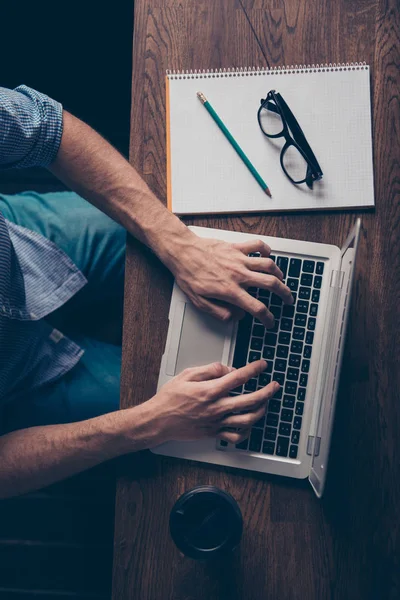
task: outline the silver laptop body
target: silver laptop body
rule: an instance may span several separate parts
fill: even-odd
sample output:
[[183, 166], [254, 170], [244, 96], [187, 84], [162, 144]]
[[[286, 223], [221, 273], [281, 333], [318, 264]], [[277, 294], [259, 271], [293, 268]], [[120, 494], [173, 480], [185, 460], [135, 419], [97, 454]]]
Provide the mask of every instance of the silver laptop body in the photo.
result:
[[[153, 453], [296, 478], [308, 478], [317, 496], [321, 497], [325, 483], [342, 355], [349, 311], [351, 291], [360, 226], [359, 218], [341, 249], [332, 245], [196, 227], [190, 227], [198, 236], [224, 240], [233, 243], [260, 238], [272, 248], [271, 254], [323, 263], [323, 277], [320, 292], [317, 317], [309, 368], [304, 409], [296, 459], [246, 450], [240, 450], [232, 444], [224, 445], [212, 438], [193, 442], [168, 442], [153, 449]], [[210, 363], [216, 361], [231, 366], [233, 361], [238, 323], [222, 323], [194, 308], [180, 288], [175, 283], [172, 295], [169, 316], [169, 329], [159, 375], [158, 388], [186, 368]]]

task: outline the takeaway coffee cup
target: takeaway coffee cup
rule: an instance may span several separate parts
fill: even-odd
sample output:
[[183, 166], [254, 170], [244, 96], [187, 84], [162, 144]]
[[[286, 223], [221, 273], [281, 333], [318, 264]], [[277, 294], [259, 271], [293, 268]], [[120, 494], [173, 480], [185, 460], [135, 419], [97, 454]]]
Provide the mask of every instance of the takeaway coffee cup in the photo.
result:
[[228, 554], [240, 543], [243, 526], [243, 521], [241, 512], [237, 503], [231, 495], [213, 486], [206, 485], [197, 487], [183, 494], [176, 502], [170, 513], [170, 530], [172, 538], [183, 554], [194, 559], [214, 559]]

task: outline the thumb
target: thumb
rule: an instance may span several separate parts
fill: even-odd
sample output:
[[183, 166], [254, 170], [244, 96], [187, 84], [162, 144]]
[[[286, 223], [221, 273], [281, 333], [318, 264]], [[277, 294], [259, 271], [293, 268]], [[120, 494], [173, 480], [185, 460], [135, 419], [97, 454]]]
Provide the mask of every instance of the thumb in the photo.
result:
[[219, 378], [233, 371], [235, 369], [232, 367], [228, 367], [220, 363], [216, 362], [207, 365], [186, 369], [182, 375], [186, 380], [195, 382], [206, 381]]

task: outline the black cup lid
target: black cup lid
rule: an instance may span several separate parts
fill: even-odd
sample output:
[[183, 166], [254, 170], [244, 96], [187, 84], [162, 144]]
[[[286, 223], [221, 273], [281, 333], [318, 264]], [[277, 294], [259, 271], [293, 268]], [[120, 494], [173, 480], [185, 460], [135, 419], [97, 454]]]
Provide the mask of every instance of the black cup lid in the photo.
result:
[[239, 507], [234, 499], [227, 493], [213, 486], [199, 486], [182, 495], [175, 504], [170, 515], [170, 530], [172, 538], [179, 549], [186, 555], [193, 558], [214, 558], [233, 549], [240, 542], [243, 526], [242, 517]]

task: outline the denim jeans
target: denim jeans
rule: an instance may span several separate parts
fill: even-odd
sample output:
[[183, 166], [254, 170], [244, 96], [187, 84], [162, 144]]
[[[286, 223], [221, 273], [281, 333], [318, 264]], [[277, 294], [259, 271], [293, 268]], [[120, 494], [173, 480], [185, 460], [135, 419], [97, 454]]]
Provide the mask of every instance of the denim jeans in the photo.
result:
[[68, 255], [87, 278], [88, 284], [62, 307], [48, 317], [52, 324], [82, 347], [86, 351], [76, 366], [58, 380], [42, 387], [6, 407], [1, 419], [7, 431], [38, 425], [72, 422], [89, 418], [118, 409], [119, 401], [121, 358], [121, 345], [98, 340], [97, 332], [112, 318], [116, 328], [122, 328], [123, 289], [126, 234], [125, 230], [96, 208], [73, 192], [63, 192], [40, 194], [33, 192], [25, 192], [17, 195], [0, 195], [0, 209], [8, 220], [37, 232], [54, 242]]

